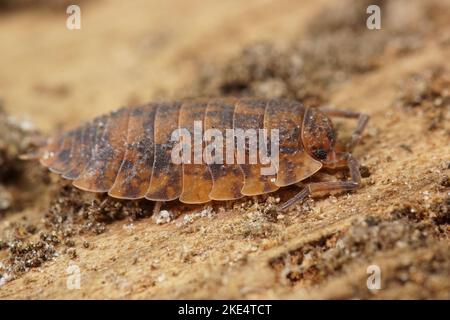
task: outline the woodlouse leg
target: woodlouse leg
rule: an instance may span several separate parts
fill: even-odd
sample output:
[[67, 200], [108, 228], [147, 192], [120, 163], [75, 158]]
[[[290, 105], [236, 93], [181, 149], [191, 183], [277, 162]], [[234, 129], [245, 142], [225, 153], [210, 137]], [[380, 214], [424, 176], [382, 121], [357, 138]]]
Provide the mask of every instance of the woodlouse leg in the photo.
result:
[[164, 203], [164, 201], [155, 201], [154, 207], [153, 210], [153, 215], [156, 216], [161, 211], [161, 207]]
[[[331, 182], [338, 181], [335, 175], [328, 173], [324, 173], [326, 172], [319, 171], [314, 174], [314, 177], [315, 181], [319, 182]], [[302, 188], [306, 185], [305, 181], [300, 181], [300, 182], [293, 184], [296, 186], [300, 188]], [[346, 163], [345, 166], [347, 166]]]
[[332, 109], [324, 107], [319, 109], [329, 116], [333, 117], [337, 117], [353, 119], [357, 119], [357, 125], [352, 134], [351, 139], [346, 146], [346, 149], [349, 153], [359, 141], [366, 126], [370, 117], [366, 114], [349, 110], [344, 110]]
[[353, 190], [359, 188], [361, 183], [361, 175], [359, 169], [359, 164], [357, 160], [349, 153], [339, 153], [336, 160], [338, 168], [345, 162], [349, 169], [351, 177], [351, 181], [342, 181], [322, 182], [310, 183], [296, 195], [278, 207], [278, 210], [284, 210], [296, 203], [303, 200], [310, 195], [313, 196], [318, 193], [327, 192], [340, 191], [344, 191]]

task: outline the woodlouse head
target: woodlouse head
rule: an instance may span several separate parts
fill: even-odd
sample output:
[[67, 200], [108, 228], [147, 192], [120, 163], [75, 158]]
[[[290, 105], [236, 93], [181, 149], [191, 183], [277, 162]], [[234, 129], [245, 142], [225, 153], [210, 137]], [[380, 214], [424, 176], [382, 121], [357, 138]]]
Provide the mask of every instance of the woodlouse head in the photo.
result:
[[336, 132], [330, 119], [323, 113], [318, 110], [310, 108], [306, 112], [303, 124], [302, 140], [305, 150], [315, 159], [321, 162], [326, 166], [334, 166], [335, 160], [335, 152], [334, 147], [336, 143]]

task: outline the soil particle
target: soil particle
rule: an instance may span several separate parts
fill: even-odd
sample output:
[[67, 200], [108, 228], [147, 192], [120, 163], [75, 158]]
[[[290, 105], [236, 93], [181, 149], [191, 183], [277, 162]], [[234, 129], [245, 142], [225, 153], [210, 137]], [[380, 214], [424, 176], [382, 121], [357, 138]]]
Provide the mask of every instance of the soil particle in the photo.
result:
[[[448, 241], [449, 235], [450, 213], [450, 200], [448, 196], [440, 200], [436, 200], [429, 208], [406, 206], [393, 210], [390, 215], [385, 218], [370, 216], [355, 220], [349, 228], [324, 236], [319, 239], [306, 243], [299, 248], [273, 259], [269, 263], [281, 281], [291, 285], [302, 284], [303, 286], [320, 284], [332, 276], [344, 274], [356, 264], [368, 264], [378, 254], [386, 254], [397, 250], [410, 251], [441, 246], [440, 240]], [[401, 267], [406, 278], [414, 277], [414, 273], [418, 268], [422, 268], [424, 278], [431, 277], [432, 270], [431, 266], [437, 264], [442, 272], [450, 271], [450, 256], [439, 251], [437, 255], [432, 257], [426, 261], [425, 265], [412, 263]], [[398, 275], [388, 280], [395, 282], [402, 278]]]
[[450, 134], [450, 71], [446, 68], [442, 66], [432, 66], [421, 73], [415, 73], [411, 75], [399, 85], [399, 95], [397, 100], [397, 104], [405, 108], [409, 108], [414, 110], [425, 119], [426, 128], [431, 131], [439, 129], [445, 129]]
[[170, 211], [166, 210], [162, 210], [152, 217], [153, 218], [156, 224], [164, 224], [168, 223], [172, 221], [174, 217], [172, 213]]
[[370, 170], [368, 166], [366, 166], [362, 165], [361, 167], [360, 165], [360, 173], [362, 178], [367, 178], [371, 176]]
[[297, 249], [270, 261], [271, 266], [282, 280], [286, 280], [291, 284], [301, 283], [314, 284], [320, 283], [331, 276], [343, 272], [347, 265], [356, 261], [360, 263], [367, 262], [378, 252], [384, 252], [398, 248], [408, 248], [413, 250], [425, 247], [435, 240], [429, 237], [431, 229], [426, 223], [412, 222], [405, 218], [389, 221], [383, 221], [376, 217], [368, 217], [354, 222], [348, 230], [338, 232], [308, 243]]
[[355, 264], [349, 267], [349, 271], [345, 276], [322, 287], [326, 299], [347, 299], [351, 298], [364, 299], [443, 299], [448, 300], [450, 297], [450, 286], [447, 277], [450, 271], [450, 257], [448, 245], [440, 242], [431, 244], [426, 248], [419, 248], [412, 251], [408, 252], [408, 247], [377, 254], [370, 263], [372, 267], [374, 262], [380, 268], [381, 274], [380, 289], [376, 290], [368, 290], [367, 284], [368, 278], [368, 273], [365, 268], [370, 264], [362, 265]]
[[[353, 2], [343, 1], [325, 9], [319, 15], [320, 19], [314, 19], [307, 28], [306, 34], [297, 36], [301, 41], [295, 42], [286, 48], [279, 48], [268, 42], [261, 42], [247, 46], [236, 56], [222, 66], [209, 66], [204, 69], [194, 92], [201, 95], [211, 96], [222, 95], [296, 98], [309, 106], [316, 106], [326, 103], [329, 98], [329, 93], [352, 75], [367, 73], [383, 65], [386, 59], [411, 53], [421, 48], [426, 35], [437, 27], [432, 21], [427, 21], [426, 27], [418, 27], [415, 19], [426, 18], [429, 11], [442, 5], [434, 0], [426, 3], [414, 1], [414, 5], [405, 1], [363, 1]], [[366, 8], [371, 4], [378, 4], [387, 13], [383, 20], [383, 32], [374, 32], [365, 26], [366, 17]], [[398, 16], [402, 16], [402, 23], [398, 23]], [[405, 6], [411, 11], [405, 14]]]
[[[89, 193], [82, 192], [61, 182], [62, 186], [58, 190], [41, 222], [36, 225], [26, 222], [13, 223], [1, 231], [0, 250], [8, 249], [8, 257], [4, 265], [5, 271], [9, 276], [9, 280], [13, 279], [32, 268], [40, 267], [45, 262], [58, 255], [58, 252], [68, 255], [70, 259], [76, 259], [78, 255], [75, 248], [76, 243], [73, 237], [84, 233], [99, 234], [106, 230], [106, 225], [118, 220], [129, 219], [133, 221], [150, 215], [152, 206], [149, 201], [119, 201], [103, 196], [97, 197]], [[83, 248], [90, 248], [89, 242], [83, 241]]]
[[68, 248], [66, 252], [70, 258], [71, 259], [73, 260], [77, 258], [77, 253], [75, 248]]
[[448, 175], [444, 175], [441, 179], [439, 183], [440, 186], [445, 189], [448, 188], [450, 188], [450, 177]]
[[44, 218], [46, 227], [57, 232], [63, 236], [91, 232], [97, 234], [103, 233], [106, 229], [106, 225], [115, 221], [127, 218], [132, 221], [152, 215], [152, 204], [148, 201], [124, 201], [118, 200], [102, 195], [95, 195], [81, 191], [69, 185], [62, 187], [50, 205], [49, 209]]
[[14, 239], [5, 243], [8, 249], [9, 257], [4, 263], [4, 271], [10, 275], [11, 280], [22, 273], [27, 271], [31, 268], [35, 268], [41, 266], [46, 261], [51, 259], [57, 255], [54, 241], [46, 239], [34, 241]]
[[434, 222], [439, 225], [443, 227], [446, 227], [447, 234], [450, 235], [450, 196], [447, 196], [446, 198], [433, 204], [432, 209], [432, 210], [435, 214], [433, 218]]

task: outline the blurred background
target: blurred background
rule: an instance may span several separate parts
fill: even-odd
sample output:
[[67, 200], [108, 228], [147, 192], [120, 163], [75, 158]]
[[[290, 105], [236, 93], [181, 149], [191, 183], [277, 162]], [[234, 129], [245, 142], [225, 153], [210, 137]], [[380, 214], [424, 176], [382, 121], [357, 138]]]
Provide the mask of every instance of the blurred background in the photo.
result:
[[35, 1], [2, 1], [0, 3], [0, 70], [0, 95], [11, 113], [29, 117], [43, 130], [49, 130], [62, 123], [75, 123], [79, 121], [126, 104], [133, 104], [159, 98], [169, 98], [181, 95], [178, 91], [198, 78], [199, 68], [213, 60], [220, 61], [236, 53], [246, 43], [263, 39], [283, 42], [298, 31], [301, 26], [311, 20], [309, 8], [321, 8], [318, 1], [294, 1], [290, 0], [274, 1], [256, 0], [244, 1], [211, 1], [189, 0], [151, 1], [139, 0], [128, 2], [109, 0], [80, 1], [81, 17], [81, 30], [70, 30], [66, 29], [66, 7], [73, 2], [63, 0]]
[[[41, 130], [48, 131], [58, 126], [77, 123], [81, 120], [124, 105], [146, 102], [155, 99], [167, 99], [201, 95], [246, 94], [290, 96], [304, 100], [311, 99], [313, 104], [325, 102], [329, 84], [338, 84], [352, 75], [372, 70], [394, 55], [406, 54], [424, 46], [432, 36], [443, 42], [448, 36], [449, 1], [386, 1], [278, 0], [221, 1], [181, 0], [137, 0], [130, 2], [107, 0], [78, 1], [81, 12], [81, 30], [66, 29], [67, 7], [73, 2], [62, 0], [0, 0], [0, 96], [9, 112], [32, 119]], [[375, 3], [382, 9], [382, 30], [367, 30], [367, 6]], [[225, 90], [212, 90], [210, 86], [225, 87]], [[254, 81], [262, 82], [255, 85], [251, 88]]]

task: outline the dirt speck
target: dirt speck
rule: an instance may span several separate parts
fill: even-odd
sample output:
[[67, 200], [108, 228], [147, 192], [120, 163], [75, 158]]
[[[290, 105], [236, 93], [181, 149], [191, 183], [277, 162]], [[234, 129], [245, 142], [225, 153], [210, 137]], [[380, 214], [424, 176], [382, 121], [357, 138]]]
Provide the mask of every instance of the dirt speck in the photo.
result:
[[431, 66], [421, 73], [416, 73], [411, 75], [404, 81], [400, 85], [398, 104], [406, 108], [411, 108], [425, 118], [427, 130], [432, 130], [443, 129], [450, 133], [450, 102], [450, 71], [443, 66]]
[[270, 264], [281, 280], [286, 279], [292, 285], [299, 283], [319, 284], [332, 276], [345, 272], [346, 266], [356, 263], [369, 265], [370, 260], [379, 252], [386, 252], [398, 249], [403, 249], [415, 250], [426, 247], [435, 242], [430, 236], [433, 232], [432, 228], [427, 223], [413, 222], [404, 218], [384, 221], [377, 218], [369, 216], [353, 223], [349, 228], [305, 244], [299, 248], [272, 260]]

